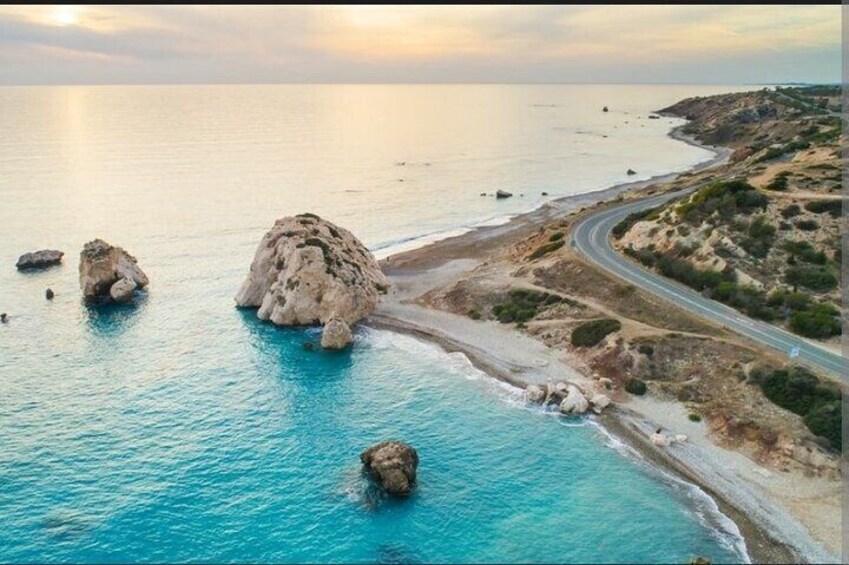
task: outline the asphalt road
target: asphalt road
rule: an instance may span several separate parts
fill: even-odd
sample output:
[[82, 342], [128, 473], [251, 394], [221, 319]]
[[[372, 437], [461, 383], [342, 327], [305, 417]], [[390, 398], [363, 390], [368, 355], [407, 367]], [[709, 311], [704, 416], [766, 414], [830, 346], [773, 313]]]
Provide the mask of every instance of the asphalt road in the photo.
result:
[[[763, 322], [749, 318], [740, 312], [716, 301], [704, 297], [697, 292], [677, 282], [651, 272], [614, 250], [610, 242], [612, 228], [631, 213], [653, 207], [691, 190], [667, 194], [618, 205], [587, 216], [578, 223], [573, 231], [572, 246], [587, 259], [616, 276], [648, 292], [674, 303], [690, 312], [783, 353], [789, 360], [820, 369], [849, 380], [849, 373], [841, 355], [826, 349], [803, 338]], [[798, 356], [794, 358], [789, 357], [794, 348], [798, 348]]]

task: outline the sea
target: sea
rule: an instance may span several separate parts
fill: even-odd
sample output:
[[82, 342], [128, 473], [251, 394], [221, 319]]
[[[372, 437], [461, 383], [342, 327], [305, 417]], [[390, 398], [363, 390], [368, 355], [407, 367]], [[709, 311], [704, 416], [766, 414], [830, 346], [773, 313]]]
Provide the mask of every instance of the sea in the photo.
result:
[[[702, 490], [653, 467], [590, 418], [567, 418], [523, 403], [521, 393], [474, 368], [463, 355], [389, 331], [358, 327], [356, 345], [343, 352], [308, 351], [303, 343], [319, 341], [315, 328], [277, 328], [233, 303], [261, 237], [279, 217], [311, 211], [353, 231], [379, 258], [527, 212], [551, 200], [687, 169], [712, 157], [712, 152], [668, 137], [681, 118], [649, 119], [653, 112], [687, 97], [756, 89], [735, 85], [155, 85], [0, 87], [0, 311], [8, 315], [0, 334], [0, 563], [151, 563], [564, 563], [577, 562], [684, 563], [701, 554], [721, 563], [748, 560], [739, 530]], [[148, 290], [131, 306], [90, 306], [81, 301], [77, 265], [82, 245], [97, 237], [129, 250], [152, 281]], [[408, 500], [387, 499], [363, 476], [358, 453], [385, 438], [406, 441], [420, 454], [418, 487]], [[14, 269], [19, 254], [45, 248], [64, 250], [63, 265], [30, 274]], [[514, 197], [496, 200], [495, 190], [510, 191]]]

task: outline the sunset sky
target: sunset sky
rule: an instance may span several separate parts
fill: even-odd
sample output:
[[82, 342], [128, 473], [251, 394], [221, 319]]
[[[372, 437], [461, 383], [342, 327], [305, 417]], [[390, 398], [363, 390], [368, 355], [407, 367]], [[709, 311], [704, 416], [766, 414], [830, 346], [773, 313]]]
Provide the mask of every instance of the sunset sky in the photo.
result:
[[839, 82], [841, 69], [841, 6], [466, 6], [403, 7], [393, 6], [79, 6], [0, 6], [0, 84], [368, 82], [641, 83], [645, 82], [706, 83]]

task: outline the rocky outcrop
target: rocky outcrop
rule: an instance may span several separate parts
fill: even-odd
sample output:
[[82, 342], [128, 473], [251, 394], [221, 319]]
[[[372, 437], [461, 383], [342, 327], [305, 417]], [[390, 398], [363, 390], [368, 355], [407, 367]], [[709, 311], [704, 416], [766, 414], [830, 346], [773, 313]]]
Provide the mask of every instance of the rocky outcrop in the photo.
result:
[[[327, 324], [334, 316], [349, 326], [371, 313], [378, 304], [379, 296], [388, 290], [388, 282], [371, 253], [351, 232], [313, 214], [303, 214], [279, 219], [260, 241], [247, 278], [235, 297], [237, 306], [257, 308], [257, 317], [281, 325], [304, 325]], [[338, 323], [327, 340], [346, 334]]]
[[525, 395], [528, 401], [536, 404], [540, 404], [545, 402], [547, 395], [546, 389], [540, 386], [536, 385], [529, 385], [525, 390]]
[[323, 331], [321, 341], [321, 346], [326, 349], [334, 349], [336, 350], [343, 349], [353, 343], [353, 336], [350, 328], [346, 322], [339, 316], [332, 316], [325, 325]]
[[57, 250], [42, 250], [21, 255], [16, 264], [17, 270], [28, 270], [41, 269], [61, 263], [64, 252]]
[[149, 279], [137, 264], [137, 259], [121, 248], [113, 246], [98, 238], [85, 244], [80, 256], [79, 272], [80, 276], [80, 285], [84, 298], [88, 300], [105, 299], [115, 299], [112, 290], [117, 283], [116, 295], [124, 297], [128, 283], [122, 281], [126, 279], [133, 282], [139, 289], [148, 286]]
[[610, 405], [610, 400], [608, 396], [604, 394], [596, 394], [590, 399], [590, 403], [594, 412], [598, 414], [602, 412], [606, 408]]
[[131, 301], [134, 297], [134, 293], [138, 286], [136, 282], [132, 279], [124, 277], [112, 285], [109, 291], [111, 299], [117, 302], [123, 303]]
[[559, 406], [560, 412], [566, 414], [582, 414], [586, 412], [589, 407], [589, 403], [580, 390], [575, 385], [569, 385], [568, 393]]
[[419, 460], [416, 450], [403, 442], [389, 441], [374, 445], [361, 453], [360, 458], [367, 472], [374, 477], [381, 486], [390, 494], [396, 496], [408, 496], [415, 485], [417, 467]]

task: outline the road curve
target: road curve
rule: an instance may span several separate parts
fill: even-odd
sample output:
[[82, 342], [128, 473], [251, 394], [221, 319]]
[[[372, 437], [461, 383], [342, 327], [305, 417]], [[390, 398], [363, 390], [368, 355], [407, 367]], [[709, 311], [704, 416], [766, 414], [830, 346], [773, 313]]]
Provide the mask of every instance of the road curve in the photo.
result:
[[573, 229], [571, 243], [573, 248], [591, 262], [618, 277], [644, 290], [669, 301], [690, 312], [783, 353], [789, 358], [792, 349], [798, 346], [798, 357], [792, 360], [829, 372], [849, 381], [849, 373], [841, 355], [774, 326], [750, 318], [738, 311], [721, 303], [704, 297], [699, 293], [677, 282], [651, 272], [614, 250], [610, 241], [611, 231], [616, 224], [632, 213], [656, 206], [694, 190], [690, 189], [620, 204], [591, 214], [581, 219]]

